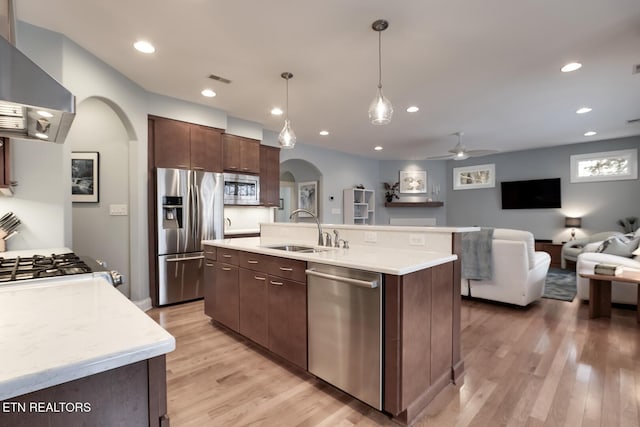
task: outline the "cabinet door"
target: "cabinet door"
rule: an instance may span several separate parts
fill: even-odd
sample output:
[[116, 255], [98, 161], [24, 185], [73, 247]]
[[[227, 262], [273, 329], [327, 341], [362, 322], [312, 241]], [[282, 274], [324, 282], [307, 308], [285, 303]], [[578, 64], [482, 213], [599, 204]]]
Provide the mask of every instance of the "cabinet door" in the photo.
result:
[[280, 149], [276, 147], [265, 146], [263, 145], [260, 149], [260, 162], [261, 204], [267, 206], [279, 206], [279, 182], [280, 168], [279, 157]]
[[239, 268], [233, 265], [222, 263], [216, 263], [214, 284], [213, 319], [235, 331], [239, 330]]
[[240, 303], [239, 324], [239, 332], [253, 341], [265, 347], [268, 347], [268, 329], [267, 324], [268, 318], [267, 287], [268, 275], [261, 272], [240, 268], [239, 281], [239, 299]]
[[241, 171], [240, 146], [240, 138], [236, 136], [227, 134], [222, 134], [223, 152], [223, 169], [226, 171]]
[[253, 173], [260, 174], [260, 141], [244, 138], [240, 138], [240, 157], [241, 171], [245, 173]]
[[269, 276], [268, 293], [268, 327], [269, 349], [280, 356], [306, 370], [307, 366], [307, 320], [306, 297], [306, 284], [272, 276]]
[[192, 125], [190, 131], [190, 160], [192, 169], [201, 170], [212, 172], [222, 172], [222, 148], [221, 131], [213, 128], [209, 128], [202, 126]]
[[154, 117], [152, 119], [154, 124], [153, 128], [154, 166], [161, 168], [190, 168], [190, 126], [188, 123], [172, 120]]
[[204, 277], [204, 312], [208, 317], [214, 318], [215, 308], [215, 269], [216, 265], [214, 261], [210, 259], [205, 258]]

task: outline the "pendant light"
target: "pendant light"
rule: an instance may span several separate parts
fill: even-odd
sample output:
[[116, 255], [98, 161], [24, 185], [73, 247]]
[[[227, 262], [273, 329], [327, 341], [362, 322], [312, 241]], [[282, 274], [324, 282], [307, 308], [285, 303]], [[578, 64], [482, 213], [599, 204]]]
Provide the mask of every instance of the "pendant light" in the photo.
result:
[[372, 27], [373, 30], [378, 32], [379, 38], [379, 80], [377, 93], [369, 108], [369, 117], [372, 123], [376, 125], [384, 125], [390, 123], [393, 112], [393, 107], [389, 100], [385, 98], [382, 92], [381, 73], [382, 75], [381, 60], [381, 32], [388, 28], [388, 21], [381, 19], [373, 22]]
[[286, 149], [290, 149], [294, 148], [296, 141], [296, 137], [294, 132], [291, 127], [290, 122], [288, 116], [289, 109], [288, 102], [288, 82], [293, 76], [293, 74], [288, 72], [283, 72], [281, 75], [282, 78], [286, 80], [286, 101], [285, 120], [284, 125], [279, 135], [278, 140], [282, 148]]

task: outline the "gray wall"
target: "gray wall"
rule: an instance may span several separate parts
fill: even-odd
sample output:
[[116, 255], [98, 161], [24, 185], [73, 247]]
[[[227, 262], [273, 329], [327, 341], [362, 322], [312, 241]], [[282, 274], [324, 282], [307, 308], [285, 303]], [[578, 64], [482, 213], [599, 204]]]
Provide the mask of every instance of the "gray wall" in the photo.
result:
[[[570, 155], [627, 149], [640, 147], [640, 137], [626, 138], [560, 146], [553, 148], [549, 148], [499, 154], [463, 161], [447, 161], [447, 224], [453, 226], [473, 225], [523, 229], [532, 232], [536, 238], [558, 241], [565, 241], [569, 239], [570, 231], [564, 228], [564, 217], [569, 216], [583, 217], [582, 229], [577, 230], [577, 237], [588, 235], [599, 231], [618, 230], [616, 223], [618, 219], [630, 216], [640, 216], [640, 180], [607, 181], [588, 183], [570, 183]], [[500, 182], [505, 181], [550, 178], [561, 177], [562, 208], [550, 209], [501, 210]], [[452, 190], [453, 176], [453, 168], [456, 167], [495, 163], [496, 177], [496, 187], [486, 189]]]
[[[437, 227], [446, 225], [448, 208], [446, 178], [446, 162], [430, 160], [410, 161], [397, 160], [395, 161], [380, 161], [379, 172], [379, 181], [374, 189], [376, 190], [376, 220], [379, 225], [389, 224], [390, 218], [435, 218]], [[444, 206], [439, 208], [408, 207], [404, 208], [392, 207], [388, 208], [384, 207], [385, 200], [383, 182], [392, 184], [399, 181], [399, 173], [404, 170], [421, 170], [427, 172], [427, 181], [428, 193], [423, 195], [415, 195], [399, 194], [400, 198], [397, 202], [408, 201], [423, 201], [428, 197], [440, 201], [445, 201]], [[437, 195], [432, 193], [433, 185], [439, 185], [441, 192]]]

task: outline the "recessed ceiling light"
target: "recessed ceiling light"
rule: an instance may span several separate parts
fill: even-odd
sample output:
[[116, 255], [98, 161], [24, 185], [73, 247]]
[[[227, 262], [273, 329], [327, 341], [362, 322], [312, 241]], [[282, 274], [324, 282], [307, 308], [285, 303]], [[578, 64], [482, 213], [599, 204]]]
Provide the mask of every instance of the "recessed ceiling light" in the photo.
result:
[[48, 139], [48, 135], [47, 135], [43, 133], [35, 133], [35, 136], [41, 139]]
[[146, 41], [141, 40], [134, 43], [134, 48], [140, 52], [148, 54], [154, 53], [155, 52], [155, 48], [151, 43]]
[[201, 91], [201, 94], [206, 97], [215, 97], [217, 93], [210, 89], [205, 89]]
[[415, 106], [411, 106], [407, 108], [406, 111], [410, 113], [414, 113], [418, 111], [419, 111], [419, 107]]
[[597, 132], [593, 131], [588, 131], [584, 133], [584, 136], [593, 136], [597, 134]]
[[572, 62], [565, 65], [561, 68], [561, 71], [566, 73], [567, 72], [571, 72], [579, 69], [582, 67], [582, 63]]
[[320, 135], [325, 136], [329, 135], [329, 132], [325, 130], [323, 130], [319, 132]]
[[373, 150], [379, 151], [383, 150], [383, 147], [381, 146], [377, 146], [373, 148], [375, 149]]
[[576, 111], [577, 114], [584, 114], [592, 111], [592, 108], [588, 107], [582, 107], [577, 110]]
[[53, 117], [53, 114], [49, 112], [41, 110], [36, 112], [42, 117], [49, 118]]
[[283, 114], [283, 110], [277, 107], [276, 107], [272, 109], [271, 112], [272, 115], [279, 116]]

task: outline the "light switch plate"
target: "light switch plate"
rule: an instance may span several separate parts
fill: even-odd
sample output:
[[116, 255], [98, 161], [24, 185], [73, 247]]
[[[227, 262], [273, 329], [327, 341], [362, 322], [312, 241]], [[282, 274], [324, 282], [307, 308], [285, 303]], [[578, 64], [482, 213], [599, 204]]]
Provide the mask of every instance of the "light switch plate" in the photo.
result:
[[339, 208], [332, 208], [331, 211], [332, 214], [341, 214], [341, 209]]
[[113, 204], [109, 205], [109, 215], [114, 216], [127, 216], [128, 214], [128, 205], [124, 204]]
[[364, 241], [366, 242], [370, 242], [372, 243], [377, 241], [377, 233], [375, 232], [365, 232], [364, 235]]

